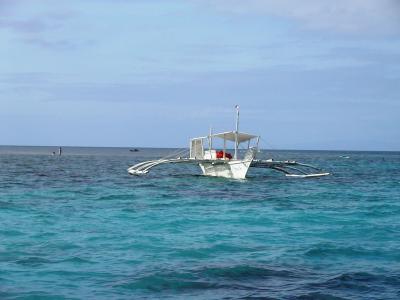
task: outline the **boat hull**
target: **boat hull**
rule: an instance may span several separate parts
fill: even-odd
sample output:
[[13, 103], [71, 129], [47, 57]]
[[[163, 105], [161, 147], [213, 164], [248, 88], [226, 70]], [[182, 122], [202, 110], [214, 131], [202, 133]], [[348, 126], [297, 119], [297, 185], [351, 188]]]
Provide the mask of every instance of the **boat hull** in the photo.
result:
[[220, 177], [236, 179], [245, 179], [249, 168], [251, 164], [251, 160], [235, 160], [231, 161], [226, 161], [208, 162], [204, 162], [198, 163], [203, 173], [203, 175], [208, 176]]

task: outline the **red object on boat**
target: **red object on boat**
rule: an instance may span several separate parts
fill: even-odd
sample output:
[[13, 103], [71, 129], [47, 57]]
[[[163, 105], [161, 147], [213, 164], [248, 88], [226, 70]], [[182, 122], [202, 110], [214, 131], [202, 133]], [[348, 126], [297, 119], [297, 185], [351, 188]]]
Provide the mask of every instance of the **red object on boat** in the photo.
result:
[[[222, 159], [220, 158], [224, 158], [224, 151], [220, 150], [222, 151], [217, 151], [216, 156], [216, 157]], [[229, 159], [232, 159], [232, 155], [229, 153], [225, 152], [225, 157]]]

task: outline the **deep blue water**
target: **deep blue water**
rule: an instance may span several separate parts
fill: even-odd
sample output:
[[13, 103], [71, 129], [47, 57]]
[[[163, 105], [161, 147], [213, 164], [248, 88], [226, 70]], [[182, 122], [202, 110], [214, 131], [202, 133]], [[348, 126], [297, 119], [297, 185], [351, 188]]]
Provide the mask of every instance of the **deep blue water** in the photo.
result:
[[249, 179], [241, 181], [203, 177], [195, 166], [173, 165], [159, 167], [145, 177], [135, 177], [127, 174], [126, 169], [135, 162], [165, 154], [167, 150], [145, 148], [135, 154], [123, 148], [65, 148], [62, 157], [47, 155], [58, 149], [31, 147], [0, 147], [0, 299], [216, 299], [400, 299], [400, 153], [375, 152], [276, 151], [263, 153], [263, 157], [297, 160], [318, 165], [333, 173], [330, 177], [311, 179], [289, 179], [272, 170], [251, 170]]

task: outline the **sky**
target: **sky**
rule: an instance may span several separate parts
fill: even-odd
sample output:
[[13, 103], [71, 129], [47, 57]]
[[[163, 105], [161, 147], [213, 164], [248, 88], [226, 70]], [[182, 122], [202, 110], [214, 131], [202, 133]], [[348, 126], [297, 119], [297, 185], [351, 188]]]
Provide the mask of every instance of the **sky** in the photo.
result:
[[124, 146], [129, 147], [186, 147], [190, 137], [207, 135], [210, 125], [215, 132], [234, 129], [234, 105], [240, 105], [240, 131], [262, 135], [263, 148], [285, 149], [370, 150], [400, 150], [400, 2], [396, 0], [279, 0], [113, 0], [0, 0], [0, 145]]

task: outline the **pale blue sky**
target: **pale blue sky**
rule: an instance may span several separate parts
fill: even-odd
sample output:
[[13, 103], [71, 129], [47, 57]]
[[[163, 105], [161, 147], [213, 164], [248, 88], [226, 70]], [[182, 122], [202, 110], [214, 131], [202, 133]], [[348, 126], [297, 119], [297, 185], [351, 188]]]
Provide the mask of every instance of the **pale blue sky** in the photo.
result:
[[206, 134], [210, 125], [217, 131], [234, 129], [234, 104], [241, 105], [241, 130], [261, 135], [273, 148], [303, 149], [400, 150], [400, 5], [397, 0], [340, 0], [334, 1], [312, 0], [297, 1], [291, 0], [213, 0], [121, 0], [117, 1], [95, 0], [80, 1], [22, 0], [0, 0], [0, 144], [27, 145], [140, 146], [173, 147], [187, 146], [188, 138]]

